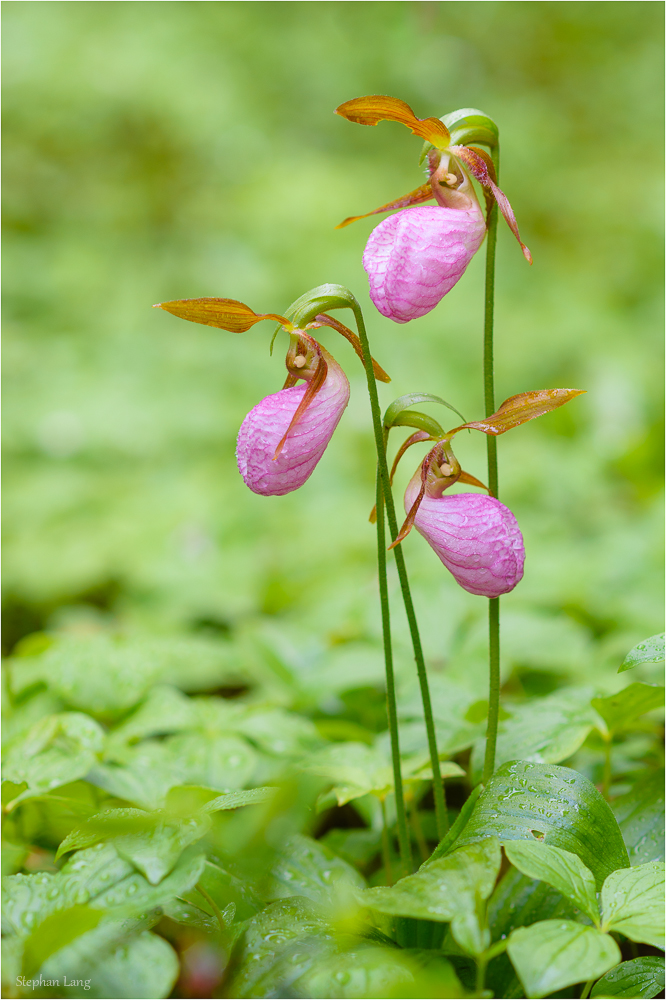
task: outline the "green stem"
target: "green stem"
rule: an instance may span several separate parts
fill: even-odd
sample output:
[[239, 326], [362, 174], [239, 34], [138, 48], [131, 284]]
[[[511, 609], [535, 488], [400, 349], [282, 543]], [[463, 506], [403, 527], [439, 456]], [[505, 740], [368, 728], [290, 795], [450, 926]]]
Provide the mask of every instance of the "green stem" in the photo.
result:
[[213, 911], [221, 930], [222, 934], [226, 934], [227, 930], [223, 916], [219, 908], [213, 899], [201, 885], [199, 882], [195, 886], [196, 889], [208, 903]]
[[[484, 399], [486, 417], [495, 412], [494, 367], [494, 345], [493, 341], [495, 270], [498, 209], [495, 202], [488, 215], [486, 262], [483, 365]], [[487, 783], [494, 772], [499, 712], [500, 686], [500, 627], [499, 598], [489, 599], [489, 704], [483, 777], [483, 784]], [[486, 434], [489, 494], [494, 497], [498, 497], [498, 469], [496, 436]], [[499, 181], [499, 146], [495, 146], [492, 156]]]
[[[394, 551], [402, 595], [410, 632], [421, 692], [432, 773], [436, 821], [439, 840], [448, 832], [448, 819], [435, 732], [426, 668], [402, 548], [400, 544]], [[354, 309], [368, 385], [377, 453], [379, 473], [383, 490], [390, 532], [393, 541], [397, 538], [399, 531], [393, 496], [391, 491], [379, 402], [368, 339], [360, 307]]]
[[385, 800], [380, 798], [382, 817], [382, 851], [384, 863], [386, 882], [389, 887], [394, 882], [391, 863], [390, 845]]
[[377, 549], [379, 586], [386, 679], [387, 717], [390, 736], [394, 784], [399, 848], [404, 876], [412, 873], [411, 843], [407, 823], [402, 780], [392, 646], [387, 578], [385, 522], [384, 500], [379, 471], [377, 477], [376, 503]]
[[612, 744], [612, 735], [610, 732], [605, 740], [605, 753], [603, 777], [602, 792], [604, 798], [609, 799], [610, 790], [612, 778], [612, 762], [611, 758]]
[[413, 829], [416, 841], [418, 847], [422, 862], [426, 861], [431, 853], [428, 848], [423, 832], [422, 826], [418, 812], [418, 801], [413, 795], [410, 809]]
[[592, 988], [596, 980], [592, 979], [587, 981], [582, 992], [580, 993], [581, 1000], [586, 1000], [589, 996]]
[[483, 997], [485, 986], [485, 980], [487, 961], [485, 955], [481, 955], [476, 960], [476, 981], [475, 996], [479, 998]]

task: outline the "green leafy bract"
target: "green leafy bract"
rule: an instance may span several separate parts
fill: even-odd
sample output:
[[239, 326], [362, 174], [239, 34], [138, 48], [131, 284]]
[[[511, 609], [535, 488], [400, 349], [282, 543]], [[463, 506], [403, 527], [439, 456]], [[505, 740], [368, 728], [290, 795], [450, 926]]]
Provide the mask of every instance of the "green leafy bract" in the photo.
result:
[[494, 835], [503, 843], [515, 840], [538, 841], [576, 854], [595, 876], [598, 889], [611, 871], [629, 866], [629, 861], [618, 825], [608, 804], [590, 781], [578, 772], [568, 768], [520, 761], [503, 764], [493, 776], [479, 799], [459, 841], [459, 845], [472, 843]]
[[318, 903], [326, 903], [339, 894], [349, 896], [352, 889], [363, 889], [366, 885], [364, 879], [350, 864], [338, 857], [328, 848], [314, 839], [301, 835], [295, 835], [287, 844], [272, 872], [269, 891], [265, 895], [271, 900], [296, 896], [306, 897]]

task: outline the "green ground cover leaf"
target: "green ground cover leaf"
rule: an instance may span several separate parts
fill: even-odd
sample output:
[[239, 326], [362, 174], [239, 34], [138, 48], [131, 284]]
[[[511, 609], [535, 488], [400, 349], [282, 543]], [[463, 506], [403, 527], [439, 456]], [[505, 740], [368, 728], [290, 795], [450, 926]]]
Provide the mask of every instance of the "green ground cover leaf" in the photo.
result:
[[84, 905], [76, 905], [47, 916], [29, 935], [24, 944], [22, 967], [22, 974], [30, 979], [49, 957], [83, 934], [97, 926], [104, 916], [103, 912]]
[[[531, 925], [537, 922], [554, 918], [575, 919], [576, 912], [571, 902], [545, 882], [529, 878], [511, 866], [497, 885], [488, 903], [488, 921], [493, 942], [504, 940], [517, 928]], [[505, 952], [493, 959], [488, 966], [487, 983], [497, 997], [521, 997], [525, 994], [508, 957]]]
[[180, 969], [177, 954], [168, 942], [158, 935], [145, 931], [123, 944], [91, 967], [88, 987], [68, 992], [67, 996], [80, 997], [91, 997], [101, 1000], [112, 997], [122, 1000], [151, 1000], [168, 997], [178, 977]]
[[618, 931], [635, 941], [646, 943], [664, 949], [664, 863], [653, 861], [628, 869], [617, 870], [607, 878], [602, 888], [601, 903], [604, 928]]
[[620, 826], [632, 865], [640, 864], [650, 861], [664, 861], [664, 771], [660, 768], [639, 780], [628, 793], [614, 800], [612, 806]]
[[477, 802], [473, 812], [458, 842], [461, 847], [494, 835], [504, 844], [513, 840], [538, 841], [576, 854], [595, 876], [598, 889], [611, 871], [629, 866], [629, 861], [618, 824], [609, 806], [595, 787], [586, 777], [569, 768], [521, 761], [504, 763], [495, 773]]
[[622, 672], [644, 663], [659, 662], [663, 662], [665, 655], [665, 633], [660, 633], [652, 636], [640, 642], [629, 651], [618, 671]]
[[631, 726], [634, 721], [645, 713], [664, 705], [665, 690], [663, 686], [647, 684], [640, 682], [631, 684], [616, 694], [601, 698], [592, 698], [591, 703], [592, 707], [601, 715], [609, 731], [614, 732]]
[[[277, 961], [284, 950], [297, 943], [299, 947], [300, 963], [291, 962], [290, 978], [296, 978], [311, 963], [318, 952], [333, 948], [333, 939], [329, 926], [310, 901], [299, 897], [294, 897], [275, 902], [264, 908], [249, 921], [243, 933], [236, 943], [230, 961], [226, 982], [226, 990], [229, 994], [240, 998], [266, 995], [269, 990], [275, 995], [279, 995], [282, 977]], [[312, 938], [310, 954], [302, 944]]]
[[426, 866], [416, 873], [400, 880], [393, 887], [368, 889], [358, 897], [364, 905], [384, 913], [433, 921], [450, 922], [453, 935], [463, 949], [473, 954], [479, 954], [490, 943], [490, 934], [478, 923], [479, 903], [489, 897], [494, 887], [501, 863], [501, 853], [498, 840], [492, 837], [483, 841], [459, 848]]
[[[334, 784], [332, 790], [321, 797], [319, 805], [320, 810], [335, 802], [341, 805], [370, 793], [383, 798], [393, 790], [393, 771], [390, 758], [384, 745], [369, 746], [360, 742], [334, 743], [308, 757], [300, 766], [303, 770], [327, 779]], [[431, 780], [432, 776], [427, 755], [420, 754], [403, 761], [403, 780]], [[459, 776], [465, 774], [459, 766], [451, 761], [440, 761], [441, 777]]]
[[326, 903], [341, 894], [349, 895], [351, 891], [365, 888], [365, 881], [355, 868], [337, 856], [327, 847], [314, 839], [301, 835], [295, 835], [286, 845], [271, 873], [270, 887], [265, 896], [270, 900], [295, 896], [307, 897], [317, 903]]
[[518, 929], [511, 934], [507, 948], [509, 956], [530, 998], [540, 998], [574, 984], [601, 976], [621, 960], [619, 948], [613, 939], [595, 928], [567, 920], [558, 919], [543, 921]]
[[[207, 859], [204, 864], [196, 884], [204, 889], [205, 893], [210, 896], [219, 910], [223, 911], [232, 904], [239, 920], [246, 920], [252, 917], [261, 909], [262, 901], [249, 879], [243, 880], [217, 863]], [[196, 890], [196, 888], [179, 894], [187, 901], [202, 909], [211, 916], [215, 916], [214, 910], [211, 906], [209, 900]]]
[[462, 998], [465, 993], [452, 965], [446, 958], [433, 952], [419, 952], [413, 949], [395, 949], [358, 942], [349, 947], [316, 959], [308, 970], [293, 984], [300, 996], [341, 998], [345, 1000], [373, 1000], [378, 997], [407, 998]]
[[13, 799], [15, 804], [86, 776], [97, 761], [105, 740], [104, 730], [93, 719], [79, 712], [67, 712], [46, 717], [35, 724], [24, 737], [12, 746], [8, 752], [4, 768], [4, 778], [17, 784], [26, 783], [27, 787]]
[[650, 956], [642, 956], [622, 963], [604, 975], [594, 986], [590, 995], [593, 1000], [601, 1000], [601, 998], [610, 998], [620, 1000], [649, 1000], [665, 989], [664, 957]]
[[[545, 763], [557, 763], [570, 757], [582, 744], [594, 725], [595, 717], [589, 706], [592, 688], [575, 688], [559, 691], [544, 698], [531, 699], [524, 705], [508, 707], [510, 715], [499, 722], [496, 761], [498, 766], [504, 762], [517, 759]], [[481, 771], [485, 749], [485, 739], [480, 739], [475, 743], [472, 761], [472, 770], [475, 775]]]
[[89, 713], [94, 716], [114, 717], [137, 704], [159, 677], [161, 664], [144, 652], [138, 644], [100, 634], [93, 636], [59, 636], [47, 650], [38, 656], [14, 659], [11, 668], [11, 683], [13, 691], [20, 693], [40, 680], [65, 702], [68, 707]]
[[242, 787], [249, 781], [255, 769], [257, 758], [256, 751], [243, 739], [234, 735], [205, 737], [203, 733], [188, 732], [167, 737], [163, 740], [146, 740], [126, 752], [124, 763], [99, 764], [90, 771], [89, 780], [113, 795], [147, 809], [157, 809], [163, 806], [168, 792], [173, 788], [184, 784], [206, 786], [222, 792]]
[[594, 876], [577, 855], [553, 846], [536, 842], [518, 841], [511, 841], [504, 845], [505, 853], [510, 862], [521, 872], [531, 878], [542, 880], [566, 897], [598, 926], [600, 922], [599, 911], [596, 896], [596, 886]]

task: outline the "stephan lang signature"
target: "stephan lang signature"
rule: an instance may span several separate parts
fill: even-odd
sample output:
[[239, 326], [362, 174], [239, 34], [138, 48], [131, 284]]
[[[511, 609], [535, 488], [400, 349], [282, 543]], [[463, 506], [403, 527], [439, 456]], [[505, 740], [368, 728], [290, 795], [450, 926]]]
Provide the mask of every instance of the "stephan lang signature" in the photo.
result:
[[68, 980], [66, 976], [62, 976], [62, 983], [59, 977], [52, 979], [44, 978], [40, 975], [38, 979], [29, 979], [23, 976], [16, 977], [16, 985], [23, 988], [36, 989], [43, 987], [78, 987], [89, 991], [91, 983], [90, 979], [86, 980], [80, 979]]

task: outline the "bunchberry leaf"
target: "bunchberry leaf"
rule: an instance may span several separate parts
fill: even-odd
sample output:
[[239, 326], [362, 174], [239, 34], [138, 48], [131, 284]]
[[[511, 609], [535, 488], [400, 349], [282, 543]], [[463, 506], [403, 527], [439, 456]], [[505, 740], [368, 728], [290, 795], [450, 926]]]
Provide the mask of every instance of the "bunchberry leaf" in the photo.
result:
[[83, 934], [97, 926], [104, 916], [104, 912], [85, 905], [77, 905], [47, 916], [27, 937], [24, 946], [22, 965], [22, 974], [26, 977], [32, 977], [49, 957]]
[[[526, 704], [509, 707], [509, 718], [500, 720], [496, 754], [497, 764], [516, 759], [547, 763], [555, 763], [567, 759], [580, 747], [594, 725], [595, 717], [589, 706], [590, 688], [577, 689], [561, 690], [541, 699], [532, 699]], [[481, 770], [485, 748], [485, 739], [480, 739], [475, 745], [472, 758], [472, 772], [476, 776]]]
[[494, 774], [480, 798], [460, 839], [461, 844], [472, 843], [494, 835], [503, 843], [516, 840], [539, 841], [576, 854], [595, 876], [598, 889], [609, 873], [619, 868], [628, 868], [629, 861], [619, 828], [608, 803], [590, 781], [577, 771], [564, 767], [520, 761], [504, 763]]
[[100, 725], [88, 716], [78, 712], [69, 712], [49, 716], [36, 723], [24, 737], [13, 744], [8, 752], [4, 769], [4, 777], [19, 787], [28, 786], [7, 804], [7, 808], [32, 797], [41, 795], [59, 786], [73, 782], [87, 775], [96, 762], [104, 744], [105, 734]]
[[595, 925], [599, 926], [599, 909], [596, 898], [596, 889], [594, 876], [577, 855], [559, 848], [536, 842], [512, 841], [503, 845], [508, 859], [518, 870], [529, 877], [542, 880], [568, 898], [573, 904], [590, 918]]
[[557, 919], [542, 921], [515, 931], [510, 936], [507, 950], [513, 964], [526, 990], [526, 996], [540, 998], [578, 982], [594, 979], [604, 974], [621, 960], [620, 950], [613, 939], [595, 928], [568, 920]]
[[665, 637], [663, 632], [652, 636], [640, 642], [629, 651], [618, 671], [619, 673], [632, 668], [643, 663], [656, 663], [664, 661], [665, 653]]
[[664, 972], [664, 958], [659, 956], [642, 956], [622, 963], [610, 971], [595, 984], [589, 996], [594, 1000], [605, 998], [612, 1000], [649, 1000], [664, 990], [665, 981]]
[[351, 889], [364, 889], [365, 881], [355, 868], [334, 854], [329, 848], [309, 837], [296, 834], [285, 846], [272, 871], [268, 889], [263, 893], [270, 901], [297, 895], [306, 897], [320, 904], [334, 902], [337, 894], [349, 895]]
[[659, 769], [640, 778], [629, 792], [613, 801], [612, 806], [620, 826], [632, 865], [636, 865], [651, 861], [664, 861], [664, 769]]
[[609, 731], [613, 732], [631, 727], [632, 723], [642, 715], [659, 707], [663, 707], [665, 690], [663, 686], [636, 682], [616, 694], [605, 697], [599, 697], [591, 699], [591, 705], [602, 717]]
[[483, 841], [460, 848], [422, 868], [419, 872], [402, 879], [390, 888], [376, 888], [367, 890], [358, 897], [365, 906], [383, 913], [441, 922], [453, 922], [452, 930], [460, 946], [469, 953], [478, 954], [490, 943], [490, 938], [478, 921], [479, 902], [488, 898], [493, 890], [501, 862], [501, 852], [496, 838], [490, 837]]
[[[123, 998], [148, 998], [169, 996], [178, 977], [180, 969], [177, 955], [173, 948], [162, 936], [145, 931], [122, 943], [109, 954], [90, 964], [87, 978], [89, 989], [79, 994], [99, 1000], [110, 997]], [[70, 972], [68, 978], [82, 980], [80, 967]]]
[[620, 870], [611, 874], [604, 883], [601, 894], [603, 929], [618, 931], [633, 940], [664, 949], [664, 862], [652, 861], [627, 870]]

